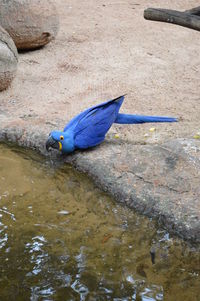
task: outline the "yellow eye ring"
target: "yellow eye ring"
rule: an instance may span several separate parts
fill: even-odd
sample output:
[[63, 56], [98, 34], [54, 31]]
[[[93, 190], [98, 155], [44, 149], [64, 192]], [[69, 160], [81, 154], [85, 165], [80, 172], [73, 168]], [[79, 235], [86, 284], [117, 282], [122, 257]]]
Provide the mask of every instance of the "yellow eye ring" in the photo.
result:
[[64, 140], [64, 136], [61, 135], [60, 138], [60, 140]]

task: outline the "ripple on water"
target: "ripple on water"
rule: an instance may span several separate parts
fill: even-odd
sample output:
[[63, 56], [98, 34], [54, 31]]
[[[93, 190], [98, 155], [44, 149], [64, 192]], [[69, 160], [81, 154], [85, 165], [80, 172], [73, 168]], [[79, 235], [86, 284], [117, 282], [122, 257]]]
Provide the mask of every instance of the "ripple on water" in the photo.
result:
[[78, 173], [68, 166], [53, 166], [35, 154], [0, 146], [0, 267], [1, 271], [0, 280], [0, 300], [46, 300], [121, 300], [125, 301], [133, 300], [137, 301], [174, 300], [195, 301], [199, 300], [200, 286], [200, 260], [199, 253], [188, 247], [179, 240], [172, 238], [164, 229], [158, 229], [155, 223], [150, 220], [135, 214], [130, 210], [114, 203], [110, 197], [96, 188], [85, 176]]

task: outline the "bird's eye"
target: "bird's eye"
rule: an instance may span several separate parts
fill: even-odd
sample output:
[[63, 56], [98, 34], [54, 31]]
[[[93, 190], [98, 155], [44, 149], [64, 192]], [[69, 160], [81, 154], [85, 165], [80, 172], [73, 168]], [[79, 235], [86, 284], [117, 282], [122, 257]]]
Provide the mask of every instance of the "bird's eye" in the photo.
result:
[[64, 140], [64, 136], [61, 135], [60, 138], [60, 140]]

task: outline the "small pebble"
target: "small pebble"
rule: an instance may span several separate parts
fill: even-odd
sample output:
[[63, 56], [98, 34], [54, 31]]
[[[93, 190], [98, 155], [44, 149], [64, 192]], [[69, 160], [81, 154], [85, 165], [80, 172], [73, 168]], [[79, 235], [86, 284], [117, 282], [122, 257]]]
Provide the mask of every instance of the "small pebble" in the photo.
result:
[[153, 127], [148, 130], [151, 132], [153, 132], [157, 129]]
[[115, 134], [114, 137], [115, 139], [119, 139], [119, 134]]

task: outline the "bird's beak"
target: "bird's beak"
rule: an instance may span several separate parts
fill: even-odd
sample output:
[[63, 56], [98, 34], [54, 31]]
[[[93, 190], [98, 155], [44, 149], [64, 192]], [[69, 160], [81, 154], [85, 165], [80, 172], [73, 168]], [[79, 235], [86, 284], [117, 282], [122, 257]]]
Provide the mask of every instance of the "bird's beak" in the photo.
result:
[[61, 150], [62, 148], [62, 144], [59, 142], [55, 140], [50, 136], [49, 136], [48, 140], [46, 142], [46, 149], [48, 152], [50, 148]]

